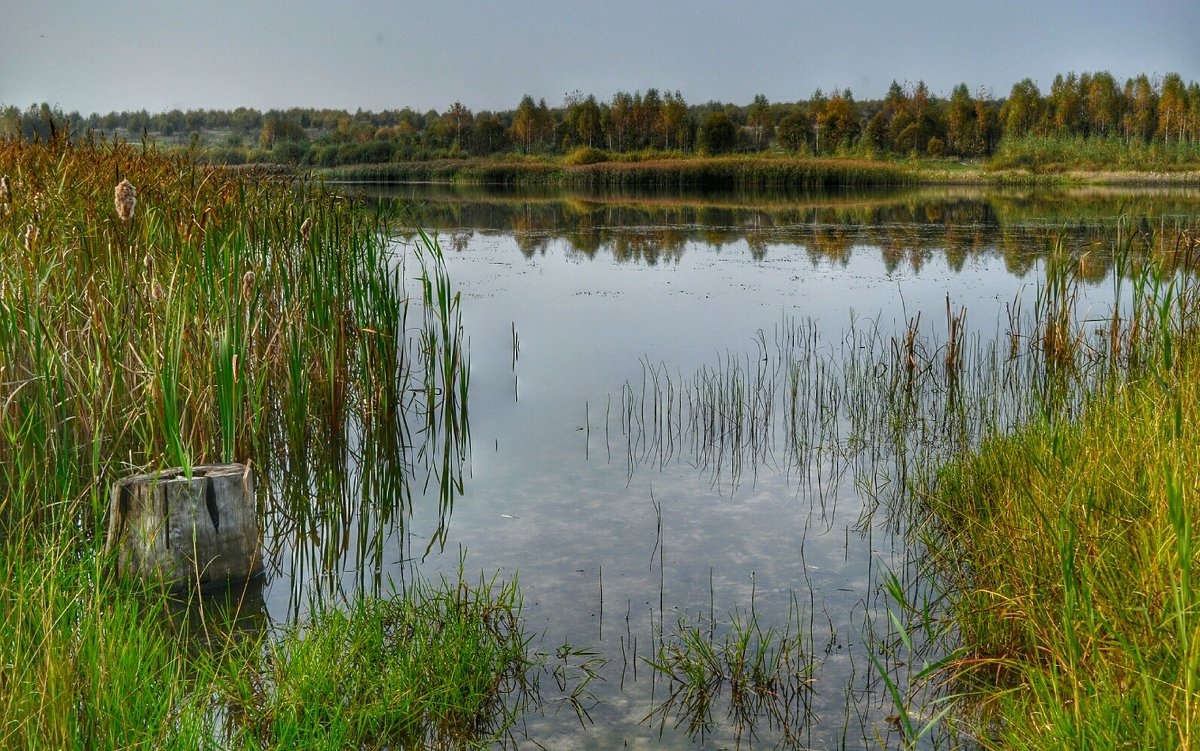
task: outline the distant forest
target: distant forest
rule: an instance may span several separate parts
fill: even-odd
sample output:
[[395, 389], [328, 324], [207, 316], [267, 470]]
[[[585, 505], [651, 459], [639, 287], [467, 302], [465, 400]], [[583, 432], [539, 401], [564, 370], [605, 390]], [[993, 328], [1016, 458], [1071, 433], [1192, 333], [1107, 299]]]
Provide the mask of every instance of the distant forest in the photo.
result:
[[1003, 99], [960, 83], [947, 98], [933, 95], [923, 82], [891, 85], [885, 99], [857, 101], [849, 88], [826, 93], [819, 89], [803, 102], [771, 102], [761, 94], [745, 105], [719, 103], [688, 104], [678, 91], [617, 92], [608, 102], [578, 91], [567, 94], [559, 107], [525, 96], [512, 111], [473, 111], [457, 101], [442, 113], [407, 108], [377, 112], [300, 108], [262, 112], [254, 109], [114, 112], [84, 116], [41, 105], [0, 107], [0, 138], [49, 138], [52, 127], [68, 127], [74, 137], [147, 139], [163, 147], [193, 148], [207, 161], [226, 164], [260, 162], [316, 167], [516, 154], [562, 156], [583, 162], [637, 152], [705, 154], [775, 152], [815, 156], [989, 158], [1006, 142], [1032, 138], [1100, 140], [1130, 146], [1158, 145], [1185, 149], [1193, 160], [1200, 145], [1200, 83], [1186, 83], [1180, 75], [1140, 76], [1120, 82], [1107, 72], [1058, 75], [1045, 93], [1030, 78], [1015, 84]]

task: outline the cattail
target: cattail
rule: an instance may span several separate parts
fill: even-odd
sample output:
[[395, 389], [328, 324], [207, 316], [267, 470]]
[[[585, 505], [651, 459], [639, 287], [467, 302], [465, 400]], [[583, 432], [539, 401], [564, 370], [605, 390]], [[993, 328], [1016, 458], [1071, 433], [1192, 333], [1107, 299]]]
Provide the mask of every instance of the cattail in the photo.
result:
[[244, 305], [248, 305], [251, 301], [253, 293], [253, 287], [255, 279], [255, 274], [253, 270], [248, 270], [243, 276], [241, 282], [241, 297]]
[[31, 252], [33, 247], [37, 240], [39, 235], [39, 230], [34, 224], [30, 223], [26, 227], [24, 238], [24, 243], [26, 252]]
[[0, 176], [0, 203], [8, 204], [11, 200], [11, 192], [9, 179], [7, 175], [3, 176]]
[[123, 221], [127, 221], [131, 219], [134, 212], [136, 201], [136, 192], [133, 185], [127, 179], [123, 179], [115, 188], [115, 206], [117, 214]]
[[309, 238], [312, 222], [310, 217], [305, 219], [301, 226], [300, 230], [303, 242], [307, 243]]

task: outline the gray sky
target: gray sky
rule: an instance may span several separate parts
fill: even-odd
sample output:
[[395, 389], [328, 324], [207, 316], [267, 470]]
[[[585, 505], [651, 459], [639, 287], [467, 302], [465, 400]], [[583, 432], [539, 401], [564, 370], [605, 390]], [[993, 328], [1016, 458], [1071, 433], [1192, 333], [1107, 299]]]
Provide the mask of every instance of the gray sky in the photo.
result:
[[543, 0], [391, 0], [267, 2], [263, 0], [0, 0], [0, 103], [24, 106], [41, 101], [86, 114], [114, 110], [310, 106], [376, 110], [408, 106], [443, 111], [456, 100], [473, 109], [514, 109], [524, 92], [558, 106], [567, 92], [578, 89], [607, 101], [616, 90], [679, 89], [690, 104], [714, 99], [746, 104], [759, 92], [778, 102], [807, 98], [816, 88], [850, 87], [858, 99], [881, 98], [891, 80], [926, 82], [934, 93], [945, 95], [959, 81], [1005, 95], [1013, 83], [1030, 76], [1046, 91], [1057, 72], [1109, 69], [1119, 80], [1140, 73], [1180, 72], [1185, 80], [1200, 80], [1200, 0], [1052, 0], [1007, 3], [997, 0], [914, 0], [886, 3], [859, 0], [715, 1], [592, 0], [586, 3]]

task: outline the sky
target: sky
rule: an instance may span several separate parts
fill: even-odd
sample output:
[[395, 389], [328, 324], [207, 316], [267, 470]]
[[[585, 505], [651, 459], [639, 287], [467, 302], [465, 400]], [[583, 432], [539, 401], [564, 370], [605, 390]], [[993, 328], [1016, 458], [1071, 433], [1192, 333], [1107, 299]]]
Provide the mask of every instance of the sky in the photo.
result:
[[807, 99], [813, 91], [850, 88], [857, 99], [882, 98], [890, 82], [925, 82], [933, 93], [945, 96], [960, 81], [1003, 97], [1018, 80], [1029, 77], [1047, 92], [1056, 73], [1108, 70], [1121, 81], [1133, 75], [1178, 72], [1186, 81], [1200, 80], [1200, 0], [1053, 0], [1010, 2], [991, 0], [911, 0], [885, 3], [856, 0], [592, 0], [588, 2], [537, 0], [369, 0], [268, 2], [264, 0], [0, 0], [0, 105], [43, 103], [82, 113], [136, 110], [326, 107], [351, 110], [413, 109], [443, 111], [456, 101], [475, 111], [514, 109], [525, 93], [556, 107], [574, 90], [608, 101], [617, 90], [679, 90], [691, 105], [713, 100], [747, 104], [760, 92], [774, 102]]

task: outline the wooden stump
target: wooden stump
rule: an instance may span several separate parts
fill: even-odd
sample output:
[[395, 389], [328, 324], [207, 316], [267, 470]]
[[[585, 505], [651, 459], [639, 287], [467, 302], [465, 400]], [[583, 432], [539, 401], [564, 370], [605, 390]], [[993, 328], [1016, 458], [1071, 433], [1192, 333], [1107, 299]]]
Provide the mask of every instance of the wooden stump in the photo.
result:
[[254, 497], [253, 475], [248, 467], [240, 464], [194, 466], [191, 480], [178, 468], [121, 479], [111, 487], [110, 514], [106, 550], [115, 551], [119, 574], [165, 584], [176, 589], [198, 585], [202, 588], [221, 586], [262, 572], [261, 536]]

